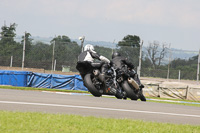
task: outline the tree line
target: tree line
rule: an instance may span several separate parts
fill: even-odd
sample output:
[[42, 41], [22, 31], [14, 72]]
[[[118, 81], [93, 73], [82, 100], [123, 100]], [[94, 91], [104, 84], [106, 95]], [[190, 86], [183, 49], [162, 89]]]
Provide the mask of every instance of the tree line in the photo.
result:
[[[71, 71], [77, 72], [76, 67], [77, 58], [81, 51], [81, 46], [76, 42], [71, 40], [68, 36], [64, 35], [60, 35], [52, 39], [49, 44], [39, 41], [33, 43], [33, 39], [31, 39], [31, 33], [25, 33], [25, 35], [21, 37], [21, 42], [15, 42], [17, 24], [14, 23], [9, 26], [4, 25], [1, 27], [0, 38], [0, 66], [10, 66], [10, 59], [13, 55], [13, 66], [18, 67], [22, 67], [22, 59], [24, 39], [26, 44], [25, 51], [25, 62], [24, 67], [33, 68], [42, 68], [46, 70], [51, 70], [52, 68], [53, 47], [55, 46], [54, 52], [55, 50], [54, 58], [56, 61], [56, 70], [61, 70], [63, 65], [70, 66]], [[168, 64], [164, 64], [163, 61], [167, 54], [169, 49], [166, 46], [166, 44], [161, 44], [155, 41], [150, 43], [146, 49], [147, 52], [142, 54], [142, 67], [141, 76], [154, 77], [159, 77], [166, 78], [168, 66]], [[135, 35], [126, 35], [122, 40], [118, 42], [115, 49], [107, 48], [105, 47], [95, 46], [95, 50], [102, 55], [106, 56], [107, 58], [111, 59], [112, 52], [117, 51], [122, 55], [126, 57], [137, 67], [139, 62], [139, 53], [141, 45], [141, 40], [139, 36]], [[188, 60], [181, 59], [177, 59], [173, 60], [170, 64], [170, 78], [177, 78], [178, 72], [180, 69], [183, 73], [181, 76], [182, 79], [195, 79], [196, 75], [197, 62], [198, 56], [194, 56]]]

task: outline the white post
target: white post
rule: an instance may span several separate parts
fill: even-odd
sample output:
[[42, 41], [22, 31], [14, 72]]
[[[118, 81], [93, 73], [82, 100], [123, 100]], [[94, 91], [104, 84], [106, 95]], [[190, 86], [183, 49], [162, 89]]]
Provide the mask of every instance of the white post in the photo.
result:
[[170, 64], [171, 58], [170, 60], [171, 56], [171, 52], [170, 47], [171, 44], [169, 44], [169, 60], [168, 67], [167, 80], [169, 79], [169, 72]]
[[56, 59], [54, 62], [54, 72], [56, 69]]
[[54, 69], [54, 58], [55, 50], [54, 52], [55, 46], [55, 41], [54, 39], [53, 47], [52, 60], [52, 72]]
[[83, 37], [79, 37], [79, 40], [81, 40], [81, 52], [83, 52], [83, 46], [85, 38], [85, 36], [81, 36]]
[[200, 59], [200, 48], [199, 50], [198, 62], [197, 67], [197, 83], [199, 80], [199, 71]]
[[[139, 73], [139, 67], [138, 65], [136, 72]], [[139, 75], [138, 74], [138, 76], [139, 76]]]
[[26, 40], [25, 42], [26, 38], [26, 32], [25, 30], [24, 40], [23, 51], [22, 64], [22, 71], [24, 69], [24, 65], [25, 55], [25, 48]]
[[178, 79], [180, 82], [180, 78], [181, 72], [179, 69], [179, 74]]
[[14, 56], [11, 56], [10, 67], [12, 67], [13, 57]]
[[143, 41], [143, 39], [140, 46], [140, 54], [139, 59], [139, 63], [138, 76], [140, 79], [141, 66], [142, 55], [142, 51]]

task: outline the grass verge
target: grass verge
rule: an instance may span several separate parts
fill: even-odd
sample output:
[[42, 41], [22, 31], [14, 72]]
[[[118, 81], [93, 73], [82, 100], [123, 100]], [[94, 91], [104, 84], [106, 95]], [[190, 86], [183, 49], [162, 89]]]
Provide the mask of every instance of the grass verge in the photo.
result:
[[[156, 97], [148, 97], [146, 98], [151, 99], [164, 100], [162, 101], [148, 100], [146, 101], [151, 102], [163, 103], [176, 104], [190, 106], [200, 107], [200, 103], [199, 105], [200, 102], [196, 101], [189, 100], [177, 99], [162, 98]], [[184, 103], [184, 102], [188, 102], [189, 103]], [[172, 102], [168, 102], [170, 101], [174, 101]], [[194, 104], [196, 103], [197, 103], [199, 104]], [[169, 101], [167, 101], [168, 99]], [[193, 104], [191, 104], [192, 102]]]
[[24, 90], [32, 90], [47, 91], [53, 91], [62, 92], [66, 92], [81, 93], [90, 93], [88, 91], [84, 91], [74, 90], [70, 90], [56, 89], [41, 88], [26, 87], [22, 87], [10, 86], [0, 86], [0, 88], [5, 89], [9, 89]]
[[118, 119], [105, 118], [87, 117], [75, 115], [53, 114], [26, 112], [16, 112], [4, 111], [0, 111], [0, 132], [30, 132], [28, 133], [35, 132], [78, 132], [91, 133], [95, 132], [98, 133], [107, 132], [120, 133], [124, 132], [151, 133], [161, 133], [159, 132], [166, 133], [171, 132], [171, 133], [175, 132], [176, 133], [188, 133], [190, 132], [195, 133], [199, 133], [200, 131], [200, 126], [196, 125], [197, 126], [191, 125], [183, 125], [163, 123], [149, 122], [145, 122], [140, 120]]

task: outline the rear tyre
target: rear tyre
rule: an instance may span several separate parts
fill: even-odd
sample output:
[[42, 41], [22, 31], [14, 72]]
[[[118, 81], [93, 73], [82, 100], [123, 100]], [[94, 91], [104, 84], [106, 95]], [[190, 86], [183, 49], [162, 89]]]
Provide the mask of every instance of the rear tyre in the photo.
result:
[[123, 95], [118, 92], [115, 96], [117, 99], [122, 99], [123, 97]]
[[146, 99], [144, 95], [142, 94], [142, 90], [140, 93], [141, 93], [139, 98], [140, 98], [141, 101], [146, 101]]
[[87, 87], [89, 91], [93, 96], [98, 97], [102, 96], [102, 92], [101, 94], [97, 88], [96, 90], [96, 88], [93, 84], [92, 79], [91, 81], [92, 78], [91, 74], [86, 74], [84, 78], [84, 83], [86, 87]]
[[137, 100], [138, 98], [131, 87], [130, 86], [126, 80], [122, 83], [122, 87], [126, 93], [128, 98], [130, 98], [132, 100]]

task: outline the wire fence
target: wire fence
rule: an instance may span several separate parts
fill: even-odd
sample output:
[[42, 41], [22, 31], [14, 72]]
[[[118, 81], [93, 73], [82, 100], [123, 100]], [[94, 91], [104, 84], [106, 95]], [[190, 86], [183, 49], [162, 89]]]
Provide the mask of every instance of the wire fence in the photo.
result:
[[[35, 41], [33, 47], [29, 47], [29, 50], [26, 50], [25, 58], [24, 67], [31, 68], [39, 68], [47, 70], [51, 70], [53, 69], [56, 71], [62, 71], [64, 67], [62, 66], [67, 66], [70, 70], [67, 71], [77, 72], [76, 67], [77, 58], [81, 50], [80, 45], [80, 43], [81, 42], [77, 42], [79, 45], [75, 46], [71, 45], [71, 43], [64, 46], [63, 47], [61, 42], [58, 46], [58, 44], [55, 44], [55, 57], [53, 57], [53, 47], [51, 43], [47, 43], [47, 41], [38, 41], [38, 39], [36, 43]], [[175, 69], [171, 68], [171, 64], [168, 71], [166, 67], [166, 69], [154, 69], [150, 67], [146, 67], [143, 63], [140, 76], [141, 74], [141, 77], [152, 77], [167, 78], [167, 77], [169, 71], [169, 76], [168, 78], [173, 79], [183, 79], [196, 80], [197, 78], [197, 70], [185, 70]], [[22, 67], [22, 61], [23, 49], [19, 49], [15, 54], [11, 53], [10, 55], [4, 55], [0, 54], [0, 66], [17, 67]], [[170, 59], [182, 58], [186, 60], [195, 55], [197, 55], [197, 52], [192, 51], [191, 53], [188, 51], [183, 51], [172, 50], [172, 55], [174, 55], [174, 57]], [[103, 46], [96, 43], [94, 44], [98, 46], [97, 51], [104, 55], [111, 60], [111, 56], [113, 51], [113, 44], [111, 49], [106, 44]], [[131, 53], [131, 51], [129, 48], [129, 52], [124, 52], [129, 59], [136, 65], [134, 66], [138, 66], [139, 59], [139, 55], [134, 55], [135, 53], [139, 54], [138, 50]], [[166, 57], [164, 61], [166, 66], [169, 62], [168, 57]], [[142, 50], [144, 55], [145, 53], [145, 48]], [[120, 49], [123, 50], [128, 50], [128, 48], [124, 49]], [[193, 67], [197, 67], [197, 65]], [[43, 43], [43, 45], [40, 44]], [[38, 45], [38, 47], [35, 46]], [[22, 48], [22, 46], [19, 47]]]
[[172, 69], [169, 69], [169, 77], [167, 77], [168, 73], [168, 70], [155, 69], [143, 68], [142, 67], [141, 73], [141, 77], [150, 77], [163, 78], [167, 79], [167, 78], [171, 79], [175, 79], [182, 80], [180, 79], [196, 80], [197, 75], [197, 71], [183, 71], [170, 68]]

